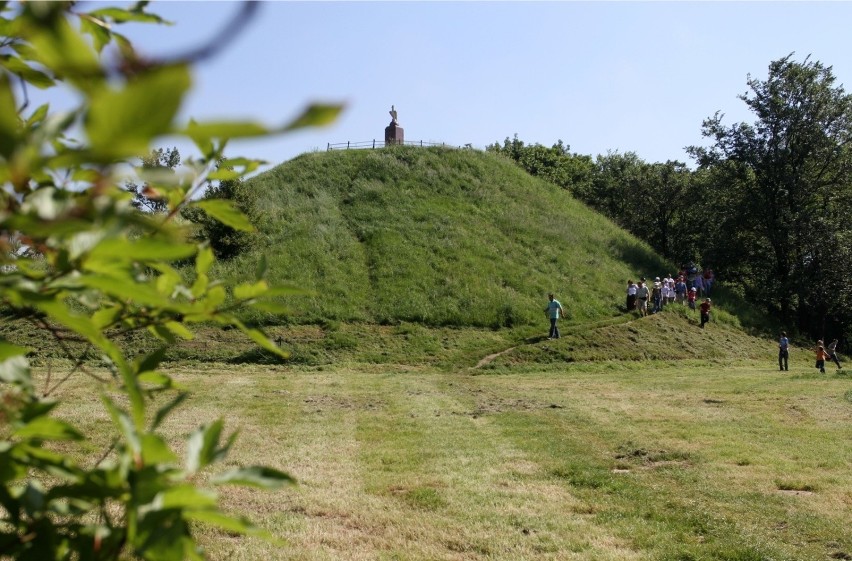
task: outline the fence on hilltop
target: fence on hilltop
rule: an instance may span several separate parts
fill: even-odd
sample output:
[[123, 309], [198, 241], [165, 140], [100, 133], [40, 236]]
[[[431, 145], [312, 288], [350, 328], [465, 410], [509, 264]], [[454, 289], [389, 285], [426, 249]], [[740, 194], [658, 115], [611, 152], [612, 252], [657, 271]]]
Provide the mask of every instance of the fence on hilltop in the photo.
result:
[[437, 146], [458, 149], [472, 147], [468, 144], [461, 146], [452, 145], [441, 142], [426, 142], [422, 140], [418, 141], [390, 142], [387, 143], [381, 140], [374, 140], [368, 141], [352, 142], [348, 141], [343, 143], [327, 143], [327, 151], [338, 150], [361, 149], [379, 149], [392, 146], [398, 146], [403, 145], [408, 146], [431, 147]]

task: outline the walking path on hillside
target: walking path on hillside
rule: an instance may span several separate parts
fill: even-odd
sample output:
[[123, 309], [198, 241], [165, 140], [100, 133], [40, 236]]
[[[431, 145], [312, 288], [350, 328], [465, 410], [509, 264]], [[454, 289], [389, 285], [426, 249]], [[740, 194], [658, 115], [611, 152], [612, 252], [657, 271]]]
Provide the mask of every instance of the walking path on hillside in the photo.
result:
[[[580, 324], [573, 324], [562, 328], [563, 331], [573, 331], [579, 328], [594, 329], [620, 324], [626, 325], [644, 318], [640, 316], [626, 319], [626, 321], [621, 318], [612, 318], [617, 321], [597, 321]], [[504, 350], [490, 354], [481, 359], [476, 365], [469, 369], [473, 370], [479, 369], [489, 364], [495, 359], [516, 349], [518, 346], [513, 346]], [[534, 344], [539, 343], [545, 340], [543, 336], [532, 341], [528, 340], [527, 344]]]
[[517, 347], [512, 347], [496, 353], [491, 354], [481, 359], [472, 369], [478, 369], [488, 364], [498, 357], [512, 351]]

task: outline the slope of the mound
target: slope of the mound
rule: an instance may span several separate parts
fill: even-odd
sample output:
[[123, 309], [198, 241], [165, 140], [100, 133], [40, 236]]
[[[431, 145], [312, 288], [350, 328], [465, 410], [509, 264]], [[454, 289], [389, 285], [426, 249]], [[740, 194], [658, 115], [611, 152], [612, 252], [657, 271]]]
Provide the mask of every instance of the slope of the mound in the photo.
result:
[[[292, 312], [287, 318], [262, 318], [272, 323], [285, 319], [289, 322], [360, 321], [375, 323], [420, 322], [428, 325], [496, 327], [540, 323], [547, 293], [552, 290], [564, 304], [572, 321], [589, 321], [618, 315], [625, 278], [664, 272], [665, 264], [647, 246], [574, 199], [565, 190], [532, 177], [497, 155], [469, 150], [399, 147], [391, 149], [316, 153], [304, 154], [252, 179], [250, 184], [257, 189], [265, 212], [259, 227], [266, 240], [260, 251], [266, 254], [271, 282], [293, 284], [314, 294], [287, 300]], [[237, 281], [253, 270], [258, 254], [247, 254], [219, 269], [225, 280]]]

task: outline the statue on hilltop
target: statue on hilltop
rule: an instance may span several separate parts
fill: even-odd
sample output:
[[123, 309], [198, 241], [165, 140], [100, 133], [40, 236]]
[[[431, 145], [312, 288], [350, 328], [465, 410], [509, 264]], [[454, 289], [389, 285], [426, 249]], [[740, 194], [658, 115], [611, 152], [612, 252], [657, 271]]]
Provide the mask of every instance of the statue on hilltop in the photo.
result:
[[402, 127], [400, 127], [397, 118], [397, 112], [393, 104], [389, 113], [391, 115], [392, 119], [391, 123], [385, 128], [385, 146], [394, 145], [404, 145], [404, 131]]

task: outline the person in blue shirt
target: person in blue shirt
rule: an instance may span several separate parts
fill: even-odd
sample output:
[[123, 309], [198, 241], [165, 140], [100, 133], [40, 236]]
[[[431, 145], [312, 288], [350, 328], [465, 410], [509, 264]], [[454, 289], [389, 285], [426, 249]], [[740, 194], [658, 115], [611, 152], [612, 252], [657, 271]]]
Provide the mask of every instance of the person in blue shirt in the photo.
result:
[[564, 316], [564, 311], [559, 301], [554, 299], [554, 293], [548, 294], [549, 302], [544, 310], [550, 321], [550, 326], [549, 339], [557, 339], [561, 337], [557, 326], [557, 321], [559, 318]]
[[778, 359], [779, 363], [779, 370], [784, 371], [788, 371], [788, 359], [789, 355], [788, 353], [789, 341], [786, 332], [782, 330], [781, 335], [779, 342], [779, 355]]

